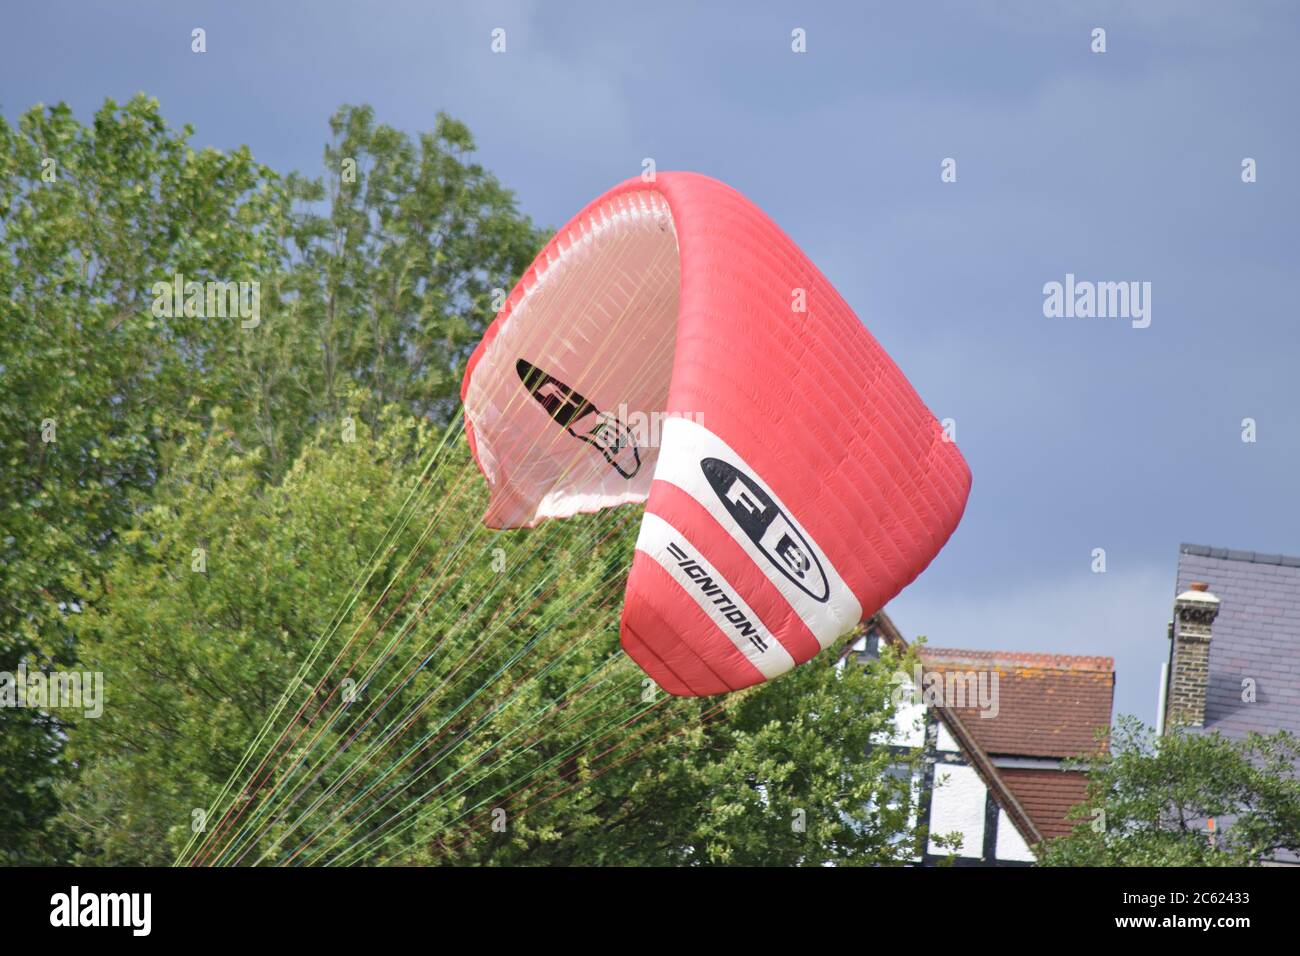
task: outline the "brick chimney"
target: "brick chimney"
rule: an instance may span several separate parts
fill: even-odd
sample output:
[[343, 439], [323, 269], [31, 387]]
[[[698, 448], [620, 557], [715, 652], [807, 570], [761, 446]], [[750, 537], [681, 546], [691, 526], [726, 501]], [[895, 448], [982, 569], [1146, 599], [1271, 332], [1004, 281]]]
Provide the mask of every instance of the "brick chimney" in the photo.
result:
[[1208, 584], [1198, 582], [1190, 584], [1190, 589], [1175, 597], [1174, 624], [1169, 683], [1164, 725], [1167, 731], [1179, 726], [1204, 727], [1206, 699], [1209, 675], [1209, 658], [1213, 624], [1220, 609], [1220, 600], [1208, 590]]

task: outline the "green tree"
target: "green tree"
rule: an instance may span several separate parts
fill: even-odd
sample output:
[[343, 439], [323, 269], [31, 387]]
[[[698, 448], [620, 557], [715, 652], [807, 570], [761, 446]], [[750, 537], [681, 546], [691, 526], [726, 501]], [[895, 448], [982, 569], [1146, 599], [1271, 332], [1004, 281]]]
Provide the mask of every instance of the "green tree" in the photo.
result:
[[[191, 128], [169, 129], [156, 102], [140, 95], [122, 106], [110, 100], [83, 126], [65, 105], [29, 109], [14, 128], [0, 119], [0, 457], [0, 671], [71, 664], [77, 653], [68, 618], [102, 587], [119, 535], [144, 508], [175, 444], [190, 423], [208, 429], [215, 404], [228, 409], [222, 427], [241, 448], [257, 451], [261, 480], [277, 480], [323, 421], [375, 418], [386, 401], [446, 418], [467, 350], [492, 315], [492, 290], [509, 287], [542, 240], [495, 178], [472, 162], [473, 142], [465, 126], [443, 115], [418, 141], [374, 122], [368, 107], [343, 108], [333, 117], [324, 177], [281, 176], [254, 161], [246, 147], [227, 152], [190, 147]], [[60, 757], [64, 730], [59, 713], [5, 708], [0, 720], [0, 862], [47, 858], [58, 838], [41, 826], [57, 806], [53, 789], [69, 768]], [[159, 314], [156, 285], [243, 282], [259, 291], [256, 320], [193, 314]]]
[[[1159, 737], [1133, 717], [1120, 718], [1107, 755], [1077, 764], [1089, 770], [1088, 799], [1071, 813], [1082, 822], [1069, 835], [1047, 842], [1040, 863], [1061, 866], [1224, 866], [1256, 864], [1271, 857], [1278, 848], [1300, 853], [1300, 740], [1284, 731], [1234, 740], [1215, 733], [1179, 731]], [[1206, 823], [1211, 817], [1218, 827], [1212, 839]]]
[[[412, 137], [376, 121], [370, 106], [344, 106], [329, 120], [332, 137], [325, 148], [320, 179], [290, 173], [284, 181], [294, 209], [282, 234], [284, 269], [273, 297], [282, 310], [252, 342], [255, 347], [233, 395], [236, 408], [248, 409], [256, 442], [268, 451], [263, 468], [278, 474], [321, 419], [357, 415], [373, 420], [385, 405], [396, 402], [412, 413], [445, 422], [456, 406], [465, 362], [509, 290], [547, 237], [518, 212], [513, 194], [472, 159], [475, 145], [465, 124], [438, 113], [434, 130]], [[346, 407], [345, 397], [358, 399], [358, 407]]]
[[[169, 132], [152, 101], [138, 97], [120, 108], [109, 100], [87, 127], [76, 122], [67, 106], [27, 111], [15, 131], [0, 118], [0, 303], [0, 503], [0, 671], [12, 671], [21, 660], [34, 666], [66, 664], [76, 657], [66, 620], [93, 581], [105, 572], [114, 532], [130, 520], [135, 495], [154, 484], [162, 451], [192, 408], [191, 397], [221, 395], [236, 377], [219, 358], [237, 347], [238, 328], [183, 316], [165, 323], [151, 314], [151, 286], [180, 272], [200, 279], [265, 271], [279, 255], [262, 229], [280, 202], [271, 176], [242, 149], [227, 154], [187, 147], [189, 131]], [[53, 808], [51, 787], [62, 772], [58, 759], [61, 723], [55, 714], [5, 708], [0, 715], [0, 861], [28, 859], [37, 840], [43, 853], [53, 836], [41, 833], [40, 822]]]
[[[722, 699], [647, 698], [644, 678], [617, 649], [617, 616], [639, 510], [630, 508], [546, 524], [532, 531], [492, 532], [480, 525], [485, 490], [461, 442], [444, 451], [444, 464], [420, 481], [439, 433], [391, 407], [375, 430], [362, 423], [352, 443], [323, 427], [277, 485], [260, 486], [260, 452], [243, 452], [219, 432], [193, 434], [176, 455], [149, 508], [122, 537], [122, 555], [78, 624], [82, 660], [105, 673], [111, 707], [71, 728], [68, 751], [84, 772], [64, 789], [63, 821], [77, 836], [83, 862], [167, 863], [189, 842], [194, 811], [211, 805], [282, 690], [318, 719], [279, 722], [296, 732], [257, 749], [226, 806], [244, 815], [227, 830], [219, 813], [207, 826], [221, 850], [201, 862], [712, 863], [873, 863], [906, 860], [918, 847], [910, 768], [916, 757], [876, 745], [891, 726], [894, 663], [838, 669], [830, 653], [768, 685]], [[426, 490], [417, 517], [380, 554], [381, 569], [303, 681], [294, 678], [414, 488]], [[351, 675], [362, 689], [356, 705], [343, 706], [337, 689]], [[206, 546], [206, 572], [190, 567], [196, 540]], [[264, 755], [270, 774], [254, 772]]]

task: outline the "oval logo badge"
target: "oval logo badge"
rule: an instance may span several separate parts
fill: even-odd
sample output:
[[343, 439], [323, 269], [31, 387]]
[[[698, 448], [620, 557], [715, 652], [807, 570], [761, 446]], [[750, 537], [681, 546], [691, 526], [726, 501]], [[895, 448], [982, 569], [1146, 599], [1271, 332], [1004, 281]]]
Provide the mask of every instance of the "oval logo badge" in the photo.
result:
[[723, 506], [745, 534], [782, 574], [805, 593], [818, 602], [827, 602], [830, 587], [820, 562], [814, 550], [778, 505], [758, 484], [755, 480], [727, 462], [716, 458], [704, 458], [701, 462], [701, 470]]

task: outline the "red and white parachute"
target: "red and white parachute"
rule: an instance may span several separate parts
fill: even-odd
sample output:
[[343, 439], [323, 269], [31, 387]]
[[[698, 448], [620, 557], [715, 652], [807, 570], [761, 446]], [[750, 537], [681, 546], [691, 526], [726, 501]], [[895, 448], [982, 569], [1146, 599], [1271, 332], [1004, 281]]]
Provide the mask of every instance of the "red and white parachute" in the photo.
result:
[[664, 689], [676, 695], [724, 694], [777, 676], [811, 657], [885, 604], [922, 571], [948, 539], [962, 515], [971, 482], [966, 463], [900, 371], [816, 267], [768, 217], [734, 189], [696, 173], [660, 173], [654, 182], [630, 179], [592, 202], [555, 236], [519, 282], [471, 358], [461, 389], [471, 450], [491, 489], [488, 525], [507, 529], [637, 501], [646, 504], [622, 611], [621, 638], [625, 651]]

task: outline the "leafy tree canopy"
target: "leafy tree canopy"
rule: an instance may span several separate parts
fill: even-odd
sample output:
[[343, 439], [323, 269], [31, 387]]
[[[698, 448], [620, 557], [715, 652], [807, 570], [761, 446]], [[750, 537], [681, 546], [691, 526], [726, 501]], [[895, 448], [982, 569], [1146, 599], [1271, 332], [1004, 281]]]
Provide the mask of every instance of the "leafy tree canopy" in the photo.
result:
[[[1119, 721], [1108, 753], [1087, 764], [1089, 780], [1087, 801], [1073, 812], [1082, 822], [1070, 835], [1048, 842], [1041, 862], [1047, 865], [1140, 866], [1227, 866], [1256, 864], [1273, 857], [1277, 849], [1300, 852], [1300, 783], [1295, 774], [1300, 761], [1300, 740], [1284, 731], [1234, 740], [1218, 734], [1182, 730], [1159, 737], [1135, 719], [1127, 716]], [[1208, 819], [1216, 823], [1212, 837]]]
[[[241, 148], [228, 152], [190, 146], [191, 128], [169, 129], [156, 102], [140, 95], [122, 106], [110, 100], [83, 126], [65, 105], [32, 108], [13, 127], [0, 117], [0, 554], [0, 671], [66, 664], [77, 658], [68, 617], [102, 586], [120, 533], [149, 502], [149, 495], [190, 422], [210, 429], [213, 406], [224, 405], [232, 442], [253, 451], [264, 481], [282, 474], [321, 419], [340, 416], [342, 394], [357, 384], [374, 396], [348, 412], [373, 420], [385, 402], [446, 418], [467, 348], [492, 315], [490, 290], [510, 287], [543, 238], [516, 209], [512, 195], [472, 160], [474, 144], [465, 126], [444, 115], [418, 141], [376, 122], [368, 107], [344, 107], [334, 114], [322, 177], [280, 176]], [[56, 807], [52, 788], [68, 768], [60, 756], [63, 732], [58, 714], [0, 708], [0, 860], [43, 860], [53, 841], [39, 826]], [[246, 319], [184, 309], [160, 315], [157, 287], [178, 282], [256, 287], [257, 314]]]

